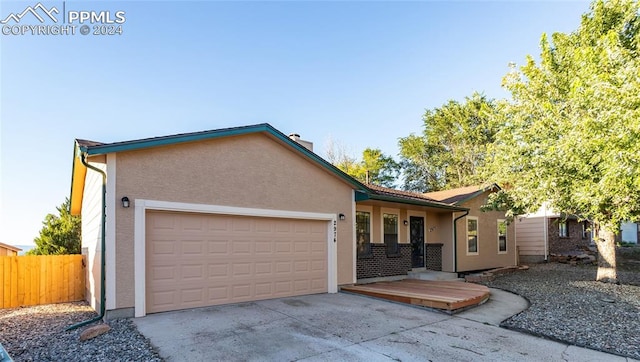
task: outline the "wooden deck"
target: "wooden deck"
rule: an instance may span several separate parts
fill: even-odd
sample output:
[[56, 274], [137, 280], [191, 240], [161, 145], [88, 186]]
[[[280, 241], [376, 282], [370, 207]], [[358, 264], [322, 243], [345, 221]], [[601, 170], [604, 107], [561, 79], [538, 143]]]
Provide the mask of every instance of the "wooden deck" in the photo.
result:
[[342, 291], [350, 292], [415, 305], [439, 309], [451, 313], [470, 307], [478, 305], [489, 299], [490, 291], [486, 286], [458, 281], [435, 281], [406, 279], [401, 281], [381, 282], [341, 287]]

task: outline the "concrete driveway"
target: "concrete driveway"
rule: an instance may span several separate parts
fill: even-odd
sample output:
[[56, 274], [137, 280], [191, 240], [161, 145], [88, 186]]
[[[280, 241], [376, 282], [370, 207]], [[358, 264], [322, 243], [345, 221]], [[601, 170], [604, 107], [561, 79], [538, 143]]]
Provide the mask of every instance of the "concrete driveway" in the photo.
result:
[[421, 361], [628, 361], [625, 358], [550, 341], [497, 327], [497, 322], [527, 307], [526, 301], [505, 292], [492, 290], [492, 299], [484, 305], [454, 316], [414, 307], [361, 296], [342, 293], [313, 295], [155, 314], [133, 320], [142, 334], [149, 338], [162, 357], [171, 361]]

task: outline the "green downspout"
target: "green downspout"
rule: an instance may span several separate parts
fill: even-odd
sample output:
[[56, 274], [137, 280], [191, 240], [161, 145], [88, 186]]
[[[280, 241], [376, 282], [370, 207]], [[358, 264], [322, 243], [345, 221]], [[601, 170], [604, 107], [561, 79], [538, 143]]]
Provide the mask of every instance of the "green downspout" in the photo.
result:
[[102, 186], [102, 202], [101, 249], [101, 283], [100, 287], [101, 291], [100, 300], [100, 314], [95, 318], [77, 323], [66, 328], [66, 331], [72, 330], [101, 320], [105, 317], [105, 305], [106, 301], [105, 292], [105, 239], [106, 229], [105, 231], [106, 223], [106, 182], [107, 178], [105, 172], [89, 164], [86, 160], [86, 153], [82, 153], [81, 158], [81, 162], [88, 168], [101, 174], [103, 179]]
[[468, 209], [465, 213], [460, 216], [455, 218], [454, 221], [454, 233], [453, 231], [454, 237], [453, 247], [454, 263], [454, 272], [457, 273], [457, 225], [456, 221], [470, 214]]

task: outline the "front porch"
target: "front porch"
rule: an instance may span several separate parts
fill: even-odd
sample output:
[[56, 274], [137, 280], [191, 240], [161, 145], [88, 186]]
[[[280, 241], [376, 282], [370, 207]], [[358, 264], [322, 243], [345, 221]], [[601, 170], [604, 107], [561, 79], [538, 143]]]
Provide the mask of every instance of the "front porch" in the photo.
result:
[[476, 306], [483, 303], [489, 299], [490, 291], [486, 286], [458, 281], [444, 281], [403, 279], [405, 280], [379, 282], [341, 287], [342, 291], [365, 295], [413, 305], [438, 309], [450, 313], [455, 313], [470, 307]]

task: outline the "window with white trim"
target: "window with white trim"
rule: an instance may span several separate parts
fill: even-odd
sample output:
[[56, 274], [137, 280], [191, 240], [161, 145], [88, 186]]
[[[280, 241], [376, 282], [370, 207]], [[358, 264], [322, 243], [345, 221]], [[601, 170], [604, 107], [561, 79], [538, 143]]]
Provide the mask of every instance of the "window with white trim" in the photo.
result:
[[559, 229], [559, 237], [564, 238], [568, 237], [568, 229], [567, 222], [565, 221], [559, 221], [558, 225]]
[[467, 217], [467, 254], [472, 254], [474, 255], [479, 253], [478, 240], [478, 219], [475, 217]]
[[498, 247], [498, 253], [501, 254], [507, 253], [507, 225], [506, 220], [502, 219], [498, 219], [497, 222]]

